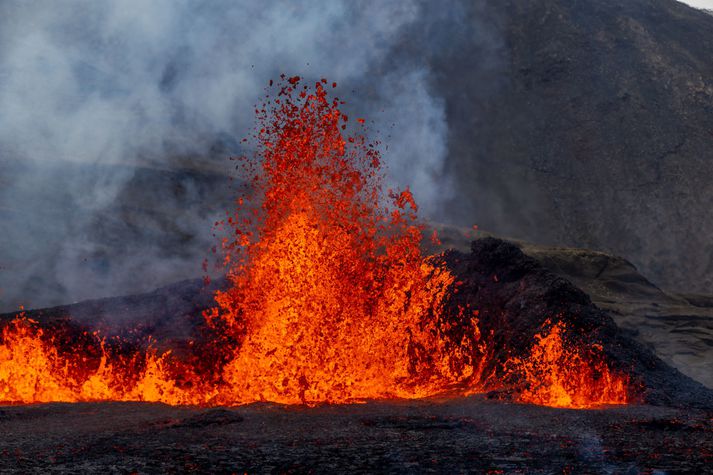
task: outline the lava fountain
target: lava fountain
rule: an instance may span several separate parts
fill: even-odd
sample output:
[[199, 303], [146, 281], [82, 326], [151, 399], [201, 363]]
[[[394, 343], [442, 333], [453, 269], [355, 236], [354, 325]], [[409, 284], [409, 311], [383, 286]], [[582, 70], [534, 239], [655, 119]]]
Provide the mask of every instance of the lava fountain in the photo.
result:
[[[134, 347], [87, 332], [64, 339], [23, 316], [4, 327], [0, 342], [0, 401], [13, 403], [114, 400], [160, 401], [171, 404], [234, 405], [263, 401], [291, 404], [343, 403], [373, 399], [418, 398], [442, 394], [467, 394], [501, 387], [511, 378], [525, 383], [515, 397], [523, 402], [564, 407], [589, 407], [630, 402], [626, 377], [609, 371], [602, 353], [564, 348], [559, 325], [547, 336], [538, 336], [528, 357], [493, 362], [492, 335], [480, 335], [477, 309], [450, 305], [449, 300], [461, 284], [438, 256], [425, 256], [421, 250], [423, 228], [417, 221], [417, 206], [410, 191], [383, 190], [382, 167], [378, 144], [367, 142], [362, 118], [351, 128], [340, 108], [341, 102], [327, 91], [337, 86], [322, 79], [313, 86], [303, 85], [299, 77], [283, 78], [276, 93], [256, 109], [258, 126], [251, 138], [256, 156], [235, 159], [246, 185], [236, 201], [236, 210], [219, 224], [224, 233], [220, 255], [229, 286], [215, 293], [216, 307], [204, 313], [205, 327], [187, 353], [158, 352], [151, 342]], [[576, 355], [575, 366], [562, 365], [572, 355]]]
[[511, 358], [507, 363], [509, 370], [522, 380], [525, 387], [519, 394], [518, 400], [522, 402], [555, 407], [584, 409], [608, 405], [624, 404], [633, 399], [629, 389], [632, 385], [628, 377], [610, 370], [602, 353], [602, 345], [567, 345], [564, 336], [566, 328], [564, 323], [560, 321], [554, 324], [548, 319], [544, 326], [549, 328], [535, 336], [535, 342], [526, 358]]
[[329, 99], [326, 80], [317, 83], [312, 90], [290, 77], [276, 98], [259, 110], [259, 132], [253, 137], [257, 144], [258, 159], [240, 159], [239, 166], [250, 179], [251, 197], [239, 197], [237, 214], [226, 221], [232, 233], [225, 243], [231, 289], [217, 294], [218, 308], [209, 318], [220, 321], [240, 341], [234, 357], [225, 368], [224, 377], [230, 389], [225, 395], [228, 401], [267, 400], [288, 403], [340, 402], [379, 398], [415, 398], [434, 394], [453, 386], [477, 386], [481, 382], [482, 365], [487, 350], [479, 335], [475, 311], [467, 317], [462, 341], [450, 341], [440, 317], [444, 298], [455, 283], [448, 270], [421, 255], [421, 228], [415, 223], [417, 207], [409, 190], [389, 193], [388, 205], [381, 207], [381, 158], [375, 144], [367, 143], [363, 135], [344, 135], [348, 118], [340, 112], [338, 99]]

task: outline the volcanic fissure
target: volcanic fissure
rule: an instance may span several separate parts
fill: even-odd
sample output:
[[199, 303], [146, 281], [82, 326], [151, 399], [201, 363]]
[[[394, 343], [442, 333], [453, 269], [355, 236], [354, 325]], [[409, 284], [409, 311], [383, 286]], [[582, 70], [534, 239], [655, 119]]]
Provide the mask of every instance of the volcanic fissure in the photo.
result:
[[426, 228], [417, 219], [417, 205], [410, 191], [384, 190], [379, 145], [366, 140], [364, 119], [351, 125], [340, 107], [343, 103], [329, 94], [336, 84], [322, 80], [309, 87], [297, 77], [284, 77], [256, 110], [258, 126], [248, 141], [255, 145], [255, 156], [234, 159], [244, 181], [234, 211], [218, 224], [223, 236], [218, 254], [228, 283], [215, 291], [215, 306], [204, 313], [194, 339], [179, 347], [140, 335], [113, 337], [64, 325], [44, 326], [22, 314], [3, 328], [0, 343], [0, 403], [26, 403], [57, 401], [154, 401], [177, 405], [237, 405], [260, 401], [295, 404], [344, 403], [380, 399], [465, 395], [493, 390], [521, 402], [559, 407], [582, 408], [637, 402], [636, 384], [623, 368], [612, 366], [601, 343], [584, 337], [567, 324], [568, 315], [543, 315], [533, 334], [519, 334], [513, 326], [497, 326], [497, 311], [482, 312], [480, 304], [463, 297], [475, 284], [466, 282], [456, 270], [460, 264], [453, 252], [427, 256], [422, 251]]

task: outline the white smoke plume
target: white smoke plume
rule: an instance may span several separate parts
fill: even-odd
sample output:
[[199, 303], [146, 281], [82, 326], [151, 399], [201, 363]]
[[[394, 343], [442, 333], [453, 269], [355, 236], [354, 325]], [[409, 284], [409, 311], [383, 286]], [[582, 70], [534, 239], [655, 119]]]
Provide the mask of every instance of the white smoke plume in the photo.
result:
[[341, 84], [336, 94], [348, 101], [350, 110], [372, 121], [371, 129], [381, 131], [389, 174], [396, 186], [411, 186], [426, 213], [435, 213], [448, 196], [449, 180], [444, 171], [447, 134], [444, 103], [432, 89], [430, 68], [424, 61], [399, 59], [405, 32], [419, 32], [431, 17], [424, 2], [328, 0], [313, 2], [272, 1], [129, 0], [7, 1], [0, 3], [0, 241], [0, 310], [12, 311], [20, 304], [39, 306], [150, 289], [173, 280], [201, 275], [200, 265], [211, 244], [211, 223], [222, 213], [230, 195], [222, 179], [230, 169], [226, 157], [244, 152], [237, 144], [253, 125], [253, 109], [269, 80], [283, 73], [314, 79], [325, 77]]

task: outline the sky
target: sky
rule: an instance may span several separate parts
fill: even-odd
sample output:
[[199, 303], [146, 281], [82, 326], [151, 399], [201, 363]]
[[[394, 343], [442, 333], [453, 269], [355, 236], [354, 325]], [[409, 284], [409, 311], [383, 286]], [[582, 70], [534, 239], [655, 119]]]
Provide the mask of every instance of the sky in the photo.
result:
[[683, 0], [683, 3], [685, 3], [694, 7], [713, 10], [713, 0]]

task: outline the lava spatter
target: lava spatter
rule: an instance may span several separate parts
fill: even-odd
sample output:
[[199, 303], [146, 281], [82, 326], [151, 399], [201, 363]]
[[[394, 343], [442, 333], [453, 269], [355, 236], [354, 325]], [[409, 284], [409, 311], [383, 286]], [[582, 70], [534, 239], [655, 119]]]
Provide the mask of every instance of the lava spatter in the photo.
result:
[[629, 377], [609, 369], [600, 345], [568, 344], [565, 338], [566, 326], [561, 320], [554, 324], [549, 319], [544, 323], [545, 330], [535, 336], [535, 341], [528, 355], [524, 358], [513, 358], [507, 363], [510, 369], [525, 387], [518, 395], [518, 400], [527, 403], [556, 407], [585, 409], [609, 405], [627, 404], [632, 400]]

